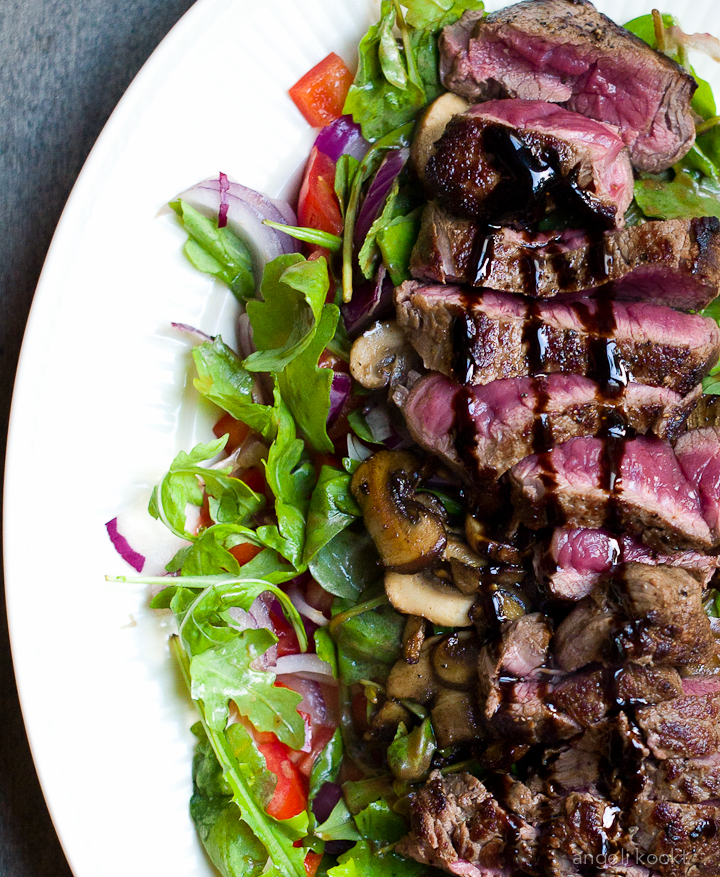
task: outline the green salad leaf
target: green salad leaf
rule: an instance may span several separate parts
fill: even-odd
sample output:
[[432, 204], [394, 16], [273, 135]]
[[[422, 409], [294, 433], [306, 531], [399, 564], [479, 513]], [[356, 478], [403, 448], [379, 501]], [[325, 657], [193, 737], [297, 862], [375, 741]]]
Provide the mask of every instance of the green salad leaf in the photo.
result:
[[309, 561], [309, 568], [314, 578], [327, 592], [350, 601], [357, 601], [364, 590], [377, 582], [382, 576], [382, 567], [374, 542], [365, 529], [360, 532], [347, 529], [343, 529], [326, 542]]
[[255, 403], [253, 397], [253, 377], [243, 366], [238, 356], [218, 336], [210, 342], [205, 342], [193, 348], [192, 353], [198, 376], [194, 381], [194, 386], [203, 396], [234, 417], [257, 431], [267, 438], [273, 438], [275, 427], [272, 407]]
[[705, 176], [693, 171], [679, 170], [671, 181], [651, 178], [649, 175], [638, 180], [635, 185], [635, 199], [646, 216], [653, 218], [667, 219], [712, 216], [720, 217], [720, 183], [710, 176]]
[[247, 629], [222, 646], [206, 650], [192, 658], [190, 668], [193, 698], [204, 702], [207, 722], [216, 731], [222, 731], [227, 724], [230, 700], [235, 704], [240, 714], [246, 717], [258, 731], [275, 733], [279, 740], [295, 749], [302, 747], [305, 738], [304, 721], [296, 709], [303, 697], [290, 689], [275, 686], [275, 675], [265, 670], [254, 670], [251, 665], [277, 641], [277, 637], [268, 629]]
[[211, 517], [217, 523], [247, 524], [265, 504], [264, 498], [253, 491], [243, 482], [226, 474], [222, 469], [210, 469], [196, 465], [217, 455], [225, 447], [227, 436], [207, 444], [199, 444], [189, 453], [181, 452], [177, 455], [168, 472], [152, 493], [149, 508], [150, 514], [159, 519], [176, 535], [189, 541], [194, 541], [198, 536], [186, 530], [186, 508], [188, 504], [201, 506], [204, 498], [203, 487], [209, 498], [209, 509]]
[[304, 563], [309, 564], [321, 549], [343, 530], [361, 516], [361, 512], [350, 490], [351, 476], [341, 470], [328, 466], [323, 466], [310, 500], [307, 521], [308, 535], [304, 552]]
[[445, 26], [454, 22], [468, 9], [483, 10], [483, 4], [477, 0], [435, 0], [403, 0], [402, 4], [408, 11], [404, 17], [400, 3], [395, 0], [382, 0], [380, 21], [370, 27], [360, 43], [358, 69], [343, 109], [361, 125], [364, 137], [371, 141], [379, 140], [393, 130], [415, 119], [418, 113], [442, 92], [439, 79], [437, 37]]
[[255, 287], [252, 260], [247, 247], [228, 227], [218, 228], [218, 220], [207, 218], [190, 205], [180, 199], [168, 204], [178, 216], [189, 236], [184, 249], [186, 255], [195, 268], [203, 272], [212, 275], [227, 285], [239, 301], [244, 302], [255, 295]]

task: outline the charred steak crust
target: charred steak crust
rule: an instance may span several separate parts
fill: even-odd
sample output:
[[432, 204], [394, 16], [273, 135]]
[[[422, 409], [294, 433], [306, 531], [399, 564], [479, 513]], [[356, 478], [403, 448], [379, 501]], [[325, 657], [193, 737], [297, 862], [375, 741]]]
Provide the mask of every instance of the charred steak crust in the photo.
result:
[[[425, 367], [468, 384], [485, 384], [498, 379], [526, 376], [531, 373], [527, 342], [524, 337], [529, 306], [522, 298], [490, 291], [467, 293], [457, 286], [431, 285], [409, 280], [395, 290], [395, 300], [398, 322], [423, 360]], [[613, 336], [620, 356], [636, 382], [670, 389], [683, 395], [695, 387], [717, 362], [720, 354], [720, 329], [714, 321], [695, 314], [682, 314], [667, 307], [641, 302], [612, 302], [611, 307], [616, 328]], [[591, 300], [579, 302], [539, 302], [535, 312], [543, 333], [544, 373], [587, 374], [589, 370], [589, 350], [593, 340], [602, 336], [591, 327], [599, 305]]]
[[706, 306], [720, 292], [720, 220], [714, 217], [652, 221], [594, 236], [573, 230], [565, 232], [532, 234], [505, 228], [485, 237], [482, 228], [471, 220], [451, 216], [431, 201], [424, 209], [420, 233], [411, 257], [410, 268], [413, 277], [443, 283], [463, 283], [504, 292], [521, 292], [540, 298], [551, 298], [558, 294], [584, 292], [598, 295], [606, 284], [612, 284], [612, 295], [621, 300], [646, 300], [685, 310], [697, 310]]
[[518, 218], [525, 224], [533, 217], [541, 218], [550, 207], [563, 207], [592, 224], [610, 228], [622, 225], [625, 212], [633, 197], [633, 174], [628, 152], [616, 130], [605, 124], [543, 101], [501, 100], [481, 103], [452, 118], [441, 137], [435, 141], [423, 175], [429, 195], [454, 214], [471, 217], [484, 216], [496, 224]]
[[440, 73], [445, 87], [473, 101], [507, 97], [556, 102], [592, 118], [619, 126], [635, 167], [639, 170], [656, 173], [667, 168], [686, 154], [694, 142], [695, 130], [689, 104], [697, 86], [693, 77], [668, 57], [650, 48], [646, 43], [598, 12], [592, 4], [583, 0], [527, 0], [485, 16], [466, 12], [459, 22], [446, 28], [440, 40]]

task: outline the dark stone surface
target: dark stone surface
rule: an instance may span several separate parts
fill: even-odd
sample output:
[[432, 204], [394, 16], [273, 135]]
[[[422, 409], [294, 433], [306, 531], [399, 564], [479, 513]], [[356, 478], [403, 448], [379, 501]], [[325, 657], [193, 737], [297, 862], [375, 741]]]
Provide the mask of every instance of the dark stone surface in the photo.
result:
[[[0, 283], [0, 428], [5, 436], [14, 376], [22, 336], [37, 280], [60, 213], [84, 161], [107, 118], [146, 58], [194, 0], [11, 0], [0, 0]], [[36, 777], [25, 734], [15, 689], [3, 598], [0, 609], [0, 875], [11, 877], [70, 877], [70, 871], [53, 829]]]

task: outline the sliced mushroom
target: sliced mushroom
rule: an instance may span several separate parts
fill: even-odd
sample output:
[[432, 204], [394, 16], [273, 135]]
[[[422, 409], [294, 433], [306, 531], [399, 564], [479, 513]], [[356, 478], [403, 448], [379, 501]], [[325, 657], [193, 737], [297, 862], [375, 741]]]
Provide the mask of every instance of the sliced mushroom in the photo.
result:
[[387, 699], [377, 712], [373, 716], [370, 722], [370, 726], [373, 738], [385, 740], [392, 740], [395, 736], [397, 729], [401, 722], [407, 725], [412, 721], [413, 717], [412, 713], [401, 703], [392, 699]]
[[420, 365], [419, 357], [396, 321], [382, 321], [376, 323], [354, 341], [350, 354], [350, 368], [352, 376], [367, 389], [378, 389], [388, 386], [392, 388], [401, 381], [406, 374]]
[[439, 517], [414, 499], [414, 487], [417, 481], [418, 463], [413, 455], [403, 451], [380, 451], [361, 464], [352, 479], [351, 490], [363, 513], [365, 524], [375, 543], [384, 565], [388, 569], [409, 573], [425, 568], [440, 557], [447, 541], [444, 525]]
[[468, 514], [465, 520], [465, 533], [468, 544], [475, 552], [496, 562], [514, 564], [523, 564], [523, 554], [516, 546], [493, 539], [487, 532], [482, 523], [472, 515]]
[[474, 697], [470, 693], [441, 688], [437, 695], [431, 710], [431, 717], [437, 741], [439, 748], [444, 748], [483, 738], [481, 722]]
[[419, 615], [436, 624], [448, 627], [468, 627], [472, 625], [469, 613], [475, 600], [474, 595], [466, 595], [453, 586], [441, 580], [431, 572], [425, 571], [412, 575], [403, 575], [389, 571], [385, 577], [385, 588], [388, 598], [395, 609], [404, 614]]
[[412, 664], [417, 663], [419, 659], [421, 650], [425, 639], [427, 623], [425, 619], [419, 616], [409, 616], [406, 622], [403, 634], [403, 653], [406, 661]]
[[386, 686], [387, 697], [398, 700], [411, 700], [421, 704], [426, 704], [433, 698], [438, 688], [438, 684], [433, 672], [431, 656], [433, 648], [440, 640], [442, 636], [434, 636], [426, 640], [421, 650], [418, 662], [412, 665], [403, 660], [397, 661], [390, 672]]
[[432, 103], [421, 119], [416, 130], [411, 149], [411, 158], [420, 178], [424, 180], [424, 173], [427, 162], [434, 151], [434, 145], [442, 135], [448, 123], [453, 116], [465, 112], [469, 105], [464, 99], [452, 93], [448, 92], [437, 99]]
[[443, 555], [444, 560], [449, 562], [452, 580], [462, 593], [469, 594], [475, 593], [481, 588], [483, 575], [482, 570], [488, 566], [488, 560], [475, 553], [461, 538], [450, 536]]
[[433, 669], [440, 683], [445, 687], [461, 691], [470, 689], [477, 680], [477, 669], [479, 654], [479, 644], [473, 631], [467, 630], [461, 630], [445, 636], [435, 648], [432, 657]]

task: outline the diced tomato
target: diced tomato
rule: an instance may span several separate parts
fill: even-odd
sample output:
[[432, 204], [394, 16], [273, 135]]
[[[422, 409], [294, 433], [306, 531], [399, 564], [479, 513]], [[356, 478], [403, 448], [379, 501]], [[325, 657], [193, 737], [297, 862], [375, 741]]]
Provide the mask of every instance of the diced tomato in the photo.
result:
[[309, 778], [316, 760], [331, 739], [335, 731], [334, 727], [319, 725], [313, 727], [312, 731], [310, 751], [301, 753], [299, 758], [295, 760], [297, 767], [303, 774]]
[[[313, 228], [339, 236], [342, 234], [343, 226], [339, 205], [334, 189], [335, 171], [335, 162], [328, 156], [313, 147], [306, 167], [298, 201], [298, 221], [300, 226]], [[328, 255], [328, 250], [309, 244], [304, 246], [308, 255]]]
[[314, 127], [322, 127], [339, 118], [342, 114], [344, 104], [354, 77], [341, 58], [332, 52], [303, 76], [289, 91], [291, 98], [310, 125]]
[[247, 469], [241, 474], [240, 479], [252, 490], [257, 493], [262, 494], [266, 492], [267, 483], [264, 471], [259, 467], [252, 467]]
[[271, 613], [273, 631], [278, 638], [277, 649], [278, 657], [282, 657], [291, 654], [298, 654], [300, 650], [299, 642], [296, 634], [292, 626], [283, 618], [274, 613]]
[[204, 494], [203, 501], [200, 511], [197, 526], [197, 532], [209, 527], [214, 523], [210, 515], [208, 498], [207, 494]]
[[307, 806], [307, 783], [301, 772], [289, 757], [290, 749], [278, 740], [258, 743], [258, 748], [265, 758], [267, 767], [277, 778], [277, 784], [272, 798], [266, 808], [269, 815], [280, 820], [289, 819], [303, 811]]
[[312, 458], [313, 464], [318, 477], [323, 466], [327, 466], [339, 469], [343, 468], [340, 458], [332, 454], [320, 453], [313, 453]]
[[226, 434], [230, 435], [225, 450], [230, 453], [241, 446], [251, 431], [248, 425], [235, 419], [231, 415], [226, 413], [217, 422], [213, 428], [214, 435], [219, 438]]
[[337, 355], [326, 349], [321, 355], [318, 362], [319, 366], [330, 368], [337, 372], [350, 373], [349, 363]]
[[262, 547], [251, 544], [252, 543], [242, 543], [229, 549], [230, 553], [238, 562], [242, 566], [250, 561], [262, 551]]
[[306, 877], [314, 877], [315, 874], [323, 857], [322, 854], [309, 850], [306, 855], [304, 862]]

